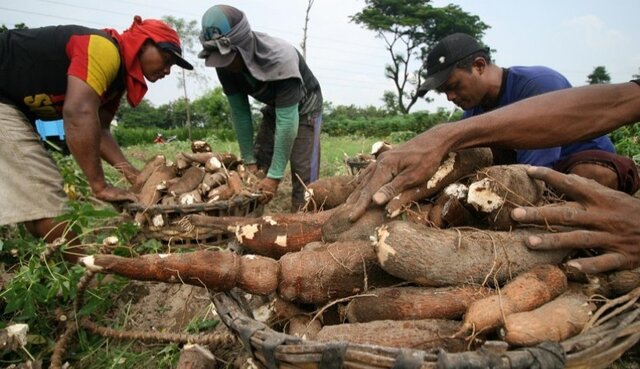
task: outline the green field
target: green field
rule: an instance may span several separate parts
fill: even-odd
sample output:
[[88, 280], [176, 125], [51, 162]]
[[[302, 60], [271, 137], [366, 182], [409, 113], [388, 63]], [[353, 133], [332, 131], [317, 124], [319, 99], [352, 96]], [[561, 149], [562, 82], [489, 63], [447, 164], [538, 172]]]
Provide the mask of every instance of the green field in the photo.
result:
[[[333, 137], [323, 134], [321, 137], [321, 176], [328, 176], [342, 174], [346, 174], [347, 170], [343, 160], [346, 156], [352, 156], [359, 153], [369, 153], [373, 143], [381, 139], [376, 138], [352, 136], [354, 137]], [[163, 154], [170, 158], [175, 157], [175, 154], [179, 152], [190, 151], [190, 144], [183, 141], [175, 141], [170, 143], [160, 144], [150, 144], [129, 146], [123, 149], [126, 155], [132, 162], [135, 166], [140, 167], [144, 164], [144, 161], [157, 154]], [[216, 151], [239, 153], [237, 142], [224, 142], [218, 141], [212, 137], [205, 139], [211, 146]], [[110, 169], [110, 173], [116, 173]]]

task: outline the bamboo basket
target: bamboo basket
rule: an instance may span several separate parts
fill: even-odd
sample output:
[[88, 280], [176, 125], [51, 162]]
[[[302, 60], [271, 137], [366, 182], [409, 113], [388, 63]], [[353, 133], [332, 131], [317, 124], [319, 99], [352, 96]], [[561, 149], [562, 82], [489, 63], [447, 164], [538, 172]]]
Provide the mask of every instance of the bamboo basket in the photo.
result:
[[[226, 232], [208, 227], [201, 227], [187, 226], [181, 221], [185, 215], [198, 214], [217, 217], [228, 216], [251, 217], [258, 217], [262, 215], [263, 206], [259, 204], [259, 196], [238, 196], [229, 200], [218, 201], [210, 203], [202, 203], [186, 205], [155, 205], [146, 207], [137, 203], [128, 204], [123, 208], [132, 216], [142, 210], [149, 221], [141, 228], [141, 233], [145, 238], [159, 239], [163, 241], [170, 242], [204, 241], [215, 244], [227, 242], [232, 235]], [[159, 227], [152, 224], [155, 217], [161, 217], [163, 225]]]
[[604, 304], [597, 310], [588, 326], [581, 334], [560, 343], [546, 342], [534, 347], [510, 349], [504, 341], [487, 341], [478, 350], [459, 353], [448, 353], [442, 350], [423, 351], [339, 342], [313, 342], [272, 330], [266, 325], [253, 319], [246, 306], [246, 302], [240, 294], [226, 293], [212, 294], [211, 298], [223, 322], [242, 342], [254, 359], [268, 369], [409, 369], [482, 369], [487, 368], [520, 369], [531, 368], [550, 369], [554, 368], [587, 369], [606, 368], [640, 340], [640, 306], [637, 302], [640, 292], [639, 287], [628, 294]]

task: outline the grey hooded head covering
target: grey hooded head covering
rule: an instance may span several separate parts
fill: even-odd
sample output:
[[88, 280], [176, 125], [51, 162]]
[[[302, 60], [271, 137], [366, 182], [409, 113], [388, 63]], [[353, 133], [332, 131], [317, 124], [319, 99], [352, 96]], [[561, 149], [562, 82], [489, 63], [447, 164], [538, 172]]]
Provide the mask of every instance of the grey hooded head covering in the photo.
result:
[[206, 66], [220, 68], [228, 66], [239, 52], [252, 77], [262, 81], [271, 81], [292, 78], [302, 79], [299, 69], [299, 55], [294, 46], [283, 40], [258, 32], [253, 32], [244, 13], [233, 7], [226, 5], [215, 5], [208, 9], [202, 17], [202, 31], [200, 37], [203, 49], [198, 55], [199, 59], [204, 57]]

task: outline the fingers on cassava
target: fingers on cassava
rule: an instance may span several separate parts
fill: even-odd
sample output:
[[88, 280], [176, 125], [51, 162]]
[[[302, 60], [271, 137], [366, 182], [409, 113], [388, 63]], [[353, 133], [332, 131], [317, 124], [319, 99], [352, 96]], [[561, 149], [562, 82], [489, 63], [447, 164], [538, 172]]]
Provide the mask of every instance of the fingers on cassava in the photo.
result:
[[564, 206], [557, 206], [530, 207], [521, 207], [512, 210], [511, 217], [516, 221], [520, 223], [527, 223], [543, 225], [585, 226], [591, 226], [601, 222], [598, 218], [598, 215], [572, 205]]
[[[375, 204], [380, 205], [388, 204], [404, 193], [412, 193], [413, 190], [419, 188], [415, 186], [420, 182], [420, 178], [416, 178], [412, 171], [404, 170], [398, 175], [394, 176], [389, 172], [387, 172], [388, 176], [388, 180], [380, 185], [372, 198]], [[400, 202], [402, 203], [397, 206], [407, 205], [413, 201], [412, 199], [408, 199]], [[390, 211], [387, 206], [387, 213], [391, 214], [393, 210]]]
[[[451, 152], [448, 155], [433, 172], [430, 170], [425, 171], [421, 170], [406, 169], [399, 175], [395, 177], [391, 183], [392, 189], [397, 192], [392, 194], [387, 194], [386, 200], [388, 201], [387, 210], [390, 217], [394, 217], [398, 215], [412, 202], [418, 201], [432, 196], [436, 194], [441, 190], [459, 179], [487, 166], [491, 165], [492, 159], [491, 149], [485, 148], [475, 148]], [[374, 201], [377, 202], [374, 194]]]
[[599, 232], [578, 230], [578, 231], [544, 234], [539, 234], [525, 238], [525, 242], [529, 248], [537, 250], [575, 249], [584, 249], [597, 248], [604, 244], [606, 244], [610, 236], [604, 233]]
[[362, 181], [358, 187], [353, 191], [353, 195], [357, 195], [357, 201], [348, 203], [352, 204], [352, 209], [348, 217], [351, 222], [357, 221], [365, 212], [371, 203], [373, 195], [386, 183], [388, 183], [391, 179], [391, 173], [382, 166], [373, 163], [366, 169], [372, 168], [371, 174], [368, 174], [368, 179]]
[[626, 257], [619, 253], [606, 253], [598, 256], [584, 258], [574, 259], [568, 262], [567, 266], [588, 274], [593, 274], [622, 269], [628, 269], [632, 267], [632, 265]]
[[567, 195], [574, 200], [580, 200], [591, 197], [593, 194], [593, 187], [586, 182], [589, 181], [581, 176], [564, 174], [549, 168], [543, 167], [530, 167], [527, 171], [530, 177], [542, 180], [550, 186]]
[[357, 173], [356, 178], [356, 186], [352, 193], [347, 199], [346, 204], [355, 204], [360, 198], [362, 189], [364, 189], [374, 171], [376, 163], [372, 161], [368, 166]]

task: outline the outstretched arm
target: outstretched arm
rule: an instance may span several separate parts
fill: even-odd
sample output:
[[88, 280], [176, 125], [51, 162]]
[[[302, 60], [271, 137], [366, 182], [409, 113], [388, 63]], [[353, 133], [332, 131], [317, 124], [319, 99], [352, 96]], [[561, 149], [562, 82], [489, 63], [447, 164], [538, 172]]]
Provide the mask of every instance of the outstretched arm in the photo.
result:
[[556, 91], [526, 99], [496, 110], [455, 123], [438, 125], [400, 146], [382, 154], [379, 159], [362, 173], [363, 178], [360, 185], [347, 201], [354, 206], [350, 218], [353, 222], [362, 215], [372, 200], [380, 206], [403, 191], [412, 188], [433, 175], [445, 154], [460, 149], [487, 146], [518, 149], [552, 147], [596, 137], [620, 127], [640, 120], [640, 86], [633, 82], [607, 85], [593, 85]]

